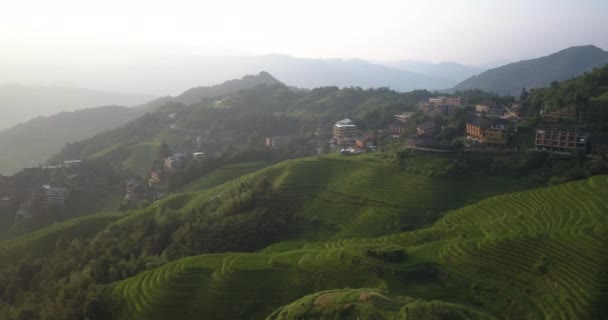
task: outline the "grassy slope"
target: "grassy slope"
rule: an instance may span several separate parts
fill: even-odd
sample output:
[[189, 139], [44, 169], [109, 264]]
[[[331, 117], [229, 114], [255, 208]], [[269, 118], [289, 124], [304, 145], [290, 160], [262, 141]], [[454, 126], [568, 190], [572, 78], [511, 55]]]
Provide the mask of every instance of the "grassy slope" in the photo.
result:
[[[269, 253], [247, 254], [232, 253], [186, 258], [108, 287], [108, 295], [116, 300], [122, 319], [158, 319], [179, 315], [180, 319], [209, 318], [221, 319], [249, 317], [262, 318], [276, 308], [307, 294], [321, 290], [350, 287], [383, 288], [395, 294], [431, 299], [441, 299], [479, 304], [487, 311], [503, 317], [560, 319], [605, 318], [607, 309], [602, 302], [606, 297], [606, 276], [602, 273], [608, 260], [607, 242], [608, 176], [600, 176], [583, 181], [494, 197], [451, 212], [430, 228], [378, 238], [331, 242], [324, 245], [315, 244], [306, 249]], [[410, 258], [403, 263], [388, 263], [362, 255], [360, 249], [364, 246], [389, 244], [407, 247]], [[441, 277], [432, 277], [422, 265], [437, 263], [447, 272]], [[465, 287], [453, 287], [460, 283]]]
[[132, 148], [127, 159], [123, 161], [123, 168], [128, 171], [138, 175], [142, 177], [146, 176], [153, 163], [156, 158], [156, 151], [158, 147], [156, 144], [150, 143], [143, 143], [145, 144], [140, 144]]
[[269, 165], [270, 163], [263, 161], [251, 161], [253, 162], [248, 162], [226, 165], [219, 168], [194, 181], [183, 187], [180, 191], [183, 192], [190, 192], [202, 190], [217, 186], [228, 181], [261, 169]]

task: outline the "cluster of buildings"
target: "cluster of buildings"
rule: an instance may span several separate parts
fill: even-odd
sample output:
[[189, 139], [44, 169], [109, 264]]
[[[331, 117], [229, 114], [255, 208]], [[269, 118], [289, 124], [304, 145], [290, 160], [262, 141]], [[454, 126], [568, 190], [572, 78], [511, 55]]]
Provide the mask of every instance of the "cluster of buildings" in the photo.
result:
[[110, 169], [90, 164], [85, 164], [80, 160], [68, 160], [58, 165], [27, 168], [11, 177], [5, 178], [9, 183], [3, 184], [0, 188], [0, 211], [14, 213], [16, 219], [28, 219], [58, 211], [65, 210], [74, 192], [92, 192], [99, 193], [107, 191], [112, 187], [115, 178]]
[[54, 186], [46, 184], [39, 187], [34, 191], [33, 191], [29, 200], [20, 204], [20, 208], [16, 215], [16, 219], [28, 219], [37, 214], [43, 214], [48, 213], [54, 210], [61, 210], [65, 209], [67, 201], [70, 199], [71, 193], [69, 189], [64, 187]]
[[137, 177], [127, 179], [125, 184], [126, 194], [124, 200], [130, 203], [134, 203], [145, 200], [149, 200], [152, 201], [164, 198], [167, 194], [164, 192], [147, 184], [141, 179]]
[[202, 152], [197, 152], [192, 154], [192, 156], [184, 153], [175, 153], [169, 157], [165, 157], [160, 164], [158, 163], [149, 170], [147, 176], [147, 181], [133, 177], [128, 179], [125, 184], [126, 190], [125, 201], [156, 200], [165, 196], [164, 189], [167, 176], [173, 173], [185, 170], [192, 160], [201, 160], [206, 155]]

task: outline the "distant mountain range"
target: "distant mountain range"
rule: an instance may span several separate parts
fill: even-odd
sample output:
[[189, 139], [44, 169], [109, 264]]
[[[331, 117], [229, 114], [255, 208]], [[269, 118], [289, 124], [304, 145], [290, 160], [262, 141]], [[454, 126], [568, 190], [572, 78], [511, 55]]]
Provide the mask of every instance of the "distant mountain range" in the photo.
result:
[[124, 93], [109, 92], [86, 89], [48, 86], [35, 86], [16, 84], [5, 84], [0, 86], [0, 111], [2, 115], [0, 118], [0, 129], [4, 128], [8, 128], [17, 124], [39, 116], [49, 116], [64, 111], [70, 111], [106, 105], [124, 105], [128, 106], [141, 104], [154, 98], [155, 96]]
[[[66, 73], [63, 67], [51, 64], [20, 65], [10, 64], [0, 61], [0, 81], [19, 81], [25, 83], [78, 83], [82, 86], [117, 91], [154, 93], [159, 96], [177, 94], [188, 88], [199, 86], [208, 86], [232, 79], [237, 79], [246, 74], [256, 74], [264, 69], [291, 87], [312, 88], [323, 86], [335, 86], [344, 87], [357, 86], [366, 88], [373, 87], [388, 87], [400, 91], [410, 91], [414, 89], [444, 89], [452, 87], [472, 74], [467, 67], [449, 63], [413, 70], [405, 69], [401, 64], [379, 63], [370, 62], [359, 59], [316, 59], [300, 58], [279, 54], [268, 55], [234, 56], [178, 56], [164, 55], [143, 57], [122, 64], [118, 63], [101, 68], [87, 65]], [[465, 71], [453, 70], [464, 67]]]
[[421, 61], [400, 60], [402, 61], [386, 62], [381, 64], [400, 70], [418, 73], [430, 77], [440, 79], [444, 79], [444, 81], [451, 81], [457, 83], [472, 76], [480, 73], [486, 70], [485, 68], [465, 65], [454, 62], [448, 62], [434, 63]]
[[523, 87], [529, 89], [549, 86], [554, 81], [563, 81], [580, 75], [595, 68], [608, 64], [608, 52], [591, 45], [568, 48], [544, 57], [512, 63], [496, 68], [488, 70], [476, 76], [472, 76], [454, 87], [455, 90], [477, 89], [505, 95], [519, 95]]
[[58, 152], [67, 142], [74, 142], [91, 137], [99, 133], [125, 124], [142, 115], [143, 111], [132, 108], [115, 106], [105, 106], [101, 107], [91, 108], [70, 112], [63, 112], [47, 117], [39, 117], [0, 132], [0, 149], [4, 150], [0, 155], [0, 174], [6, 175], [14, 173], [25, 167], [35, 166], [45, 162], [47, 158]]

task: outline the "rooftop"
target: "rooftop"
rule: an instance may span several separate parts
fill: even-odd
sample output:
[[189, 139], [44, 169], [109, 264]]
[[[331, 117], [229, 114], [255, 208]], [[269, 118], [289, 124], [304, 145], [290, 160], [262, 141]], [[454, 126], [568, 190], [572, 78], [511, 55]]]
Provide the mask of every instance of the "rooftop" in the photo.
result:
[[335, 123], [335, 126], [339, 127], [354, 126], [356, 125], [349, 119], [347, 118], [342, 120], [341, 120]]
[[568, 127], [548, 126], [539, 126], [535, 129], [538, 131], [539, 130], [553, 131], [564, 132], [570, 132], [579, 133], [582, 135], [588, 135], [588, 133], [582, 131], [580, 128], [576, 127]]
[[469, 121], [467, 121], [467, 124], [483, 128], [489, 128], [493, 123], [492, 121], [488, 119], [476, 118]]
[[436, 126], [435, 122], [431, 121], [427, 121], [417, 126], [417, 128], [424, 130], [430, 130], [436, 128]]

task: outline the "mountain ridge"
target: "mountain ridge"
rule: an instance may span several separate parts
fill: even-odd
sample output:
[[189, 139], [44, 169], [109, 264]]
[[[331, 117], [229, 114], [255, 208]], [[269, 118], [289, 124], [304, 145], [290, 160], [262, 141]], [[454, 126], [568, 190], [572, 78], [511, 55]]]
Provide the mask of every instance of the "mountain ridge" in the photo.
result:
[[523, 88], [528, 90], [548, 86], [553, 82], [566, 80], [580, 75], [608, 63], [608, 52], [594, 45], [573, 46], [545, 56], [512, 63], [486, 71], [463, 81], [454, 87], [454, 90], [480, 89], [486, 91], [506, 95], [518, 96]]
[[57, 113], [65, 111], [72, 111], [83, 109], [109, 105], [124, 105], [129, 106], [139, 104], [154, 98], [153, 95], [136, 94], [81, 88], [58, 86], [27, 85], [18, 83], [8, 83], [4, 84], [0, 84], [0, 110], [11, 110], [11, 112], [4, 112], [3, 116], [0, 120], [0, 128], [8, 129], [13, 126], [39, 116], [50, 116]]

